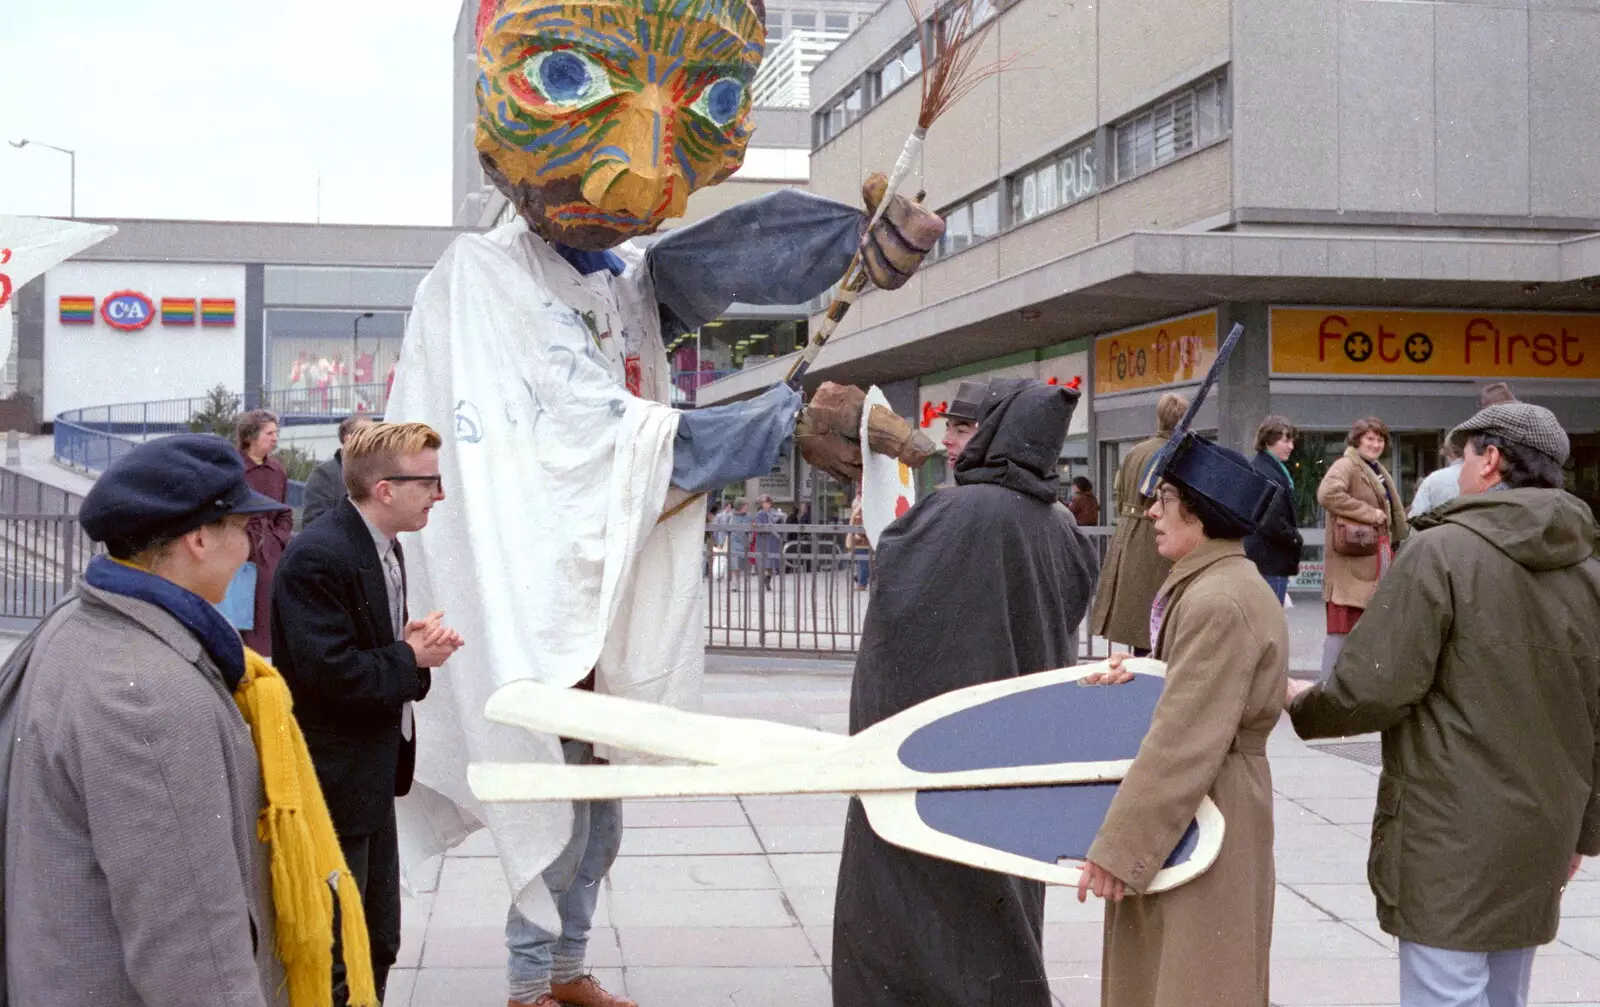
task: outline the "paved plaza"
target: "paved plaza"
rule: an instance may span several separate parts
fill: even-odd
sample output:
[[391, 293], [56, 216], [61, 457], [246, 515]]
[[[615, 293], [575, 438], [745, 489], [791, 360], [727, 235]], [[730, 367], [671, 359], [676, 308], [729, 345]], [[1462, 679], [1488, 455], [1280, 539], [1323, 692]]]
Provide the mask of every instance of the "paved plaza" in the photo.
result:
[[[604, 982], [651, 1007], [823, 1007], [828, 1004], [834, 884], [846, 801], [830, 797], [755, 798], [628, 802], [622, 855], [607, 884], [591, 946], [591, 963]], [[1300, 743], [1284, 722], [1269, 744], [1276, 793], [1278, 894], [1273, 953], [1272, 1002], [1285, 1005], [1391, 1005], [1398, 1002], [1395, 943], [1378, 930], [1365, 877], [1368, 829], [1376, 790], [1377, 768]], [[406, 900], [404, 944], [387, 1007], [501, 1007], [505, 1002], [502, 926], [507, 897], [502, 876], [486, 836], [480, 832], [421, 881], [430, 889]], [[845, 729], [849, 686], [846, 665], [818, 665], [808, 674], [801, 660], [720, 660], [707, 680], [707, 709], [836, 731]], [[1534, 975], [1535, 1004], [1600, 1004], [1600, 871], [1586, 870], [1567, 891], [1560, 940], [1540, 953]], [[1045, 950], [1057, 1004], [1074, 1007], [1099, 1003], [1100, 904], [1078, 905], [1074, 893], [1052, 888], [1047, 901]], [[716, 672], [740, 664], [764, 668], [761, 673]], [[1351, 754], [1370, 756], [1370, 743]]]

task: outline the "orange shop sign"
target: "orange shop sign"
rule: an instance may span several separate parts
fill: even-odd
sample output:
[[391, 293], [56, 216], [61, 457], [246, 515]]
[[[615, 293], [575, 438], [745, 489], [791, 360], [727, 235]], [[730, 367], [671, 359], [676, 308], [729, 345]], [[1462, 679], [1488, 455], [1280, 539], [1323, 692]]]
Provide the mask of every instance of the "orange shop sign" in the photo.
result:
[[1381, 377], [1541, 378], [1600, 379], [1600, 315], [1536, 313], [1273, 307], [1270, 316], [1273, 375], [1327, 375]]
[[1217, 350], [1217, 314], [1214, 309], [1162, 321], [1151, 325], [1099, 337], [1095, 344], [1095, 396], [1159, 387], [1202, 379], [1215, 358]]

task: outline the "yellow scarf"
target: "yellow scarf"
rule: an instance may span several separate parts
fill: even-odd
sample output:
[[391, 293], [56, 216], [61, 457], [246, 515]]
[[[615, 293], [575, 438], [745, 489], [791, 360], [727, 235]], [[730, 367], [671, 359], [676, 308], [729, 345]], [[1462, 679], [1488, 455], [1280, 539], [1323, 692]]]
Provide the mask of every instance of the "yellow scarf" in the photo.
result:
[[266, 806], [258, 818], [258, 837], [269, 845], [278, 955], [285, 965], [291, 1007], [332, 1007], [332, 893], [327, 879], [337, 877], [343, 955], [351, 1007], [379, 1007], [371, 967], [371, 954], [360, 893], [344, 859], [302, 734], [292, 713], [292, 701], [286, 683], [267, 660], [246, 647], [246, 672], [233, 696], [251, 730], [260, 763]]

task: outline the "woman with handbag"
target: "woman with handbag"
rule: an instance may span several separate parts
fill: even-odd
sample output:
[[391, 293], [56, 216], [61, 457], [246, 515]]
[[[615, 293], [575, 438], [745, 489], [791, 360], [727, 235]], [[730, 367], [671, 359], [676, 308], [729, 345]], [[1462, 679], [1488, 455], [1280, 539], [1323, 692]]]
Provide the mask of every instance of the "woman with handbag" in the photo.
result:
[[1377, 417], [1367, 417], [1352, 425], [1344, 455], [1329, 468], [1318, 489], [1317, 500], [1327, 513], [1323, 593], [1327, 614], [1327, 633], [1321, 669], [1322, 678], [1328, 677], [1343, 647], [1346, 637], [1369, 602], [1392, 559], [1393, 550], [1410, 532], [1398, 488], [1380, 461], [1391, 440], [1389, 428]]

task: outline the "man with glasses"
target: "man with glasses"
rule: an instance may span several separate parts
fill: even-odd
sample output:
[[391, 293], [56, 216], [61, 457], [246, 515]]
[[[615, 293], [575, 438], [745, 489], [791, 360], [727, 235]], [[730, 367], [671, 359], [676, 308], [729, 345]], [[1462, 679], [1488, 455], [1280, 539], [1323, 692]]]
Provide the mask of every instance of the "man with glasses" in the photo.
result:
[[[374, 977], [380, 998], [400, 946], [399, 860], [394, 799], [410, 791], [416, 748], [412, 704], [427, 697], [432, 670], [439, 667], [463, 644], [460, 635], [442, 624], [440, 611], [413, 621], [406, 610], [404, 550], [397, 536], [425, 528], [432, 508], [446, 496], [439, 470], [440, 435], [423, 423], [377, 424], [355, 432], [343, 448], [343, 476], [349, 496], [294, 540], [283, 557], [272, 587], [272, 634], [277, 664], [293, 693], [295, 707], [349, 867], [361, 889], [370, 937]], [[346, 1003], [342, 957], [335, 955], [335, 1003]]]

